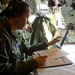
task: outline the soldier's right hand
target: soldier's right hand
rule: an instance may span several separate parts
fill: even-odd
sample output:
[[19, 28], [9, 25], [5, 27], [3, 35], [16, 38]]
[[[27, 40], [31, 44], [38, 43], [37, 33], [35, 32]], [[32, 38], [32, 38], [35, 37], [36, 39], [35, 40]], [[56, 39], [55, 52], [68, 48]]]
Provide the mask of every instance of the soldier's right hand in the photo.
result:
[[35, 59], [37, 62], [39, 66], [40, 67], [44, 65], [45, 65], [46, 60], [47, 56], [40, 56]]

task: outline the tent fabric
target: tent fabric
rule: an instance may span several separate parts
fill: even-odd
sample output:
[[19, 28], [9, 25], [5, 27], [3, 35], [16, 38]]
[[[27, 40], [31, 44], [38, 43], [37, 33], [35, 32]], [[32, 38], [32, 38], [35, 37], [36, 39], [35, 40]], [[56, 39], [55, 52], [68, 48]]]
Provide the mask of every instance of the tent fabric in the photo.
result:
[[34, 0], [25, 0], [25, 3], [26, 1], [29, 5], [31, 10], [31, 13], [32, 15], [36, 13], [37, 8], [36, 1]]

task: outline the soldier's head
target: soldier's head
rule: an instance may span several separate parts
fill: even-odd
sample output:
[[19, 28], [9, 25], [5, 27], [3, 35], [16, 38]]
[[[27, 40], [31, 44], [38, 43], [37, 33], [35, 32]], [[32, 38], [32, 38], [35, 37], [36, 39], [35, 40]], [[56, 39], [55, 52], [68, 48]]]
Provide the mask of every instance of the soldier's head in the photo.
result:
[[11, 20], [13, 19], [15, 23], [15, 28], [16, 26], [18, 30], [19, 27], [19, 29], [25, 25], [27, 20], [28, 19], [30, 10], [29, 9], [29, 5], [25, 2], [11, 1], [13, 2], [10, 2], [8, 6], [7, 5], [6, 10], [3, 11], [5, 17], [9, 19], [8, 20], [12, 19]]
[[10, 1], [13, 1], [11, 0], [0, 0], [1, 4], [5, 5], [6, 7], [8, 5]]
[[18, 16], [22, 16], [25, 12], [27, 19], [29, 16], [29, 5], [25, 2], [13, 1], [11, 1], [7, 7], [5, 11], [7, 12], [6, 15], [8, 18], [14, 17], [14, 18]]

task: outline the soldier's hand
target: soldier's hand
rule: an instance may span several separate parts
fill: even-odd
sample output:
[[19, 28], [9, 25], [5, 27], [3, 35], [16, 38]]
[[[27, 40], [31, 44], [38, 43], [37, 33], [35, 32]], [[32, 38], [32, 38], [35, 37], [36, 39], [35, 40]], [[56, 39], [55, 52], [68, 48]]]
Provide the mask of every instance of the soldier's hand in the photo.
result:
[[59, 37], [61, 36], [57, 37], [53, 39], [49, 42], [47, 44], [48, 46], [51, 45], [55, 44], [56, 42], [60, 41], [61, 37]]
[[40, 67], [44, 65], [46, 61], [47, 56], [40, 56], [35, 59], [37, 62], [39, 66]]

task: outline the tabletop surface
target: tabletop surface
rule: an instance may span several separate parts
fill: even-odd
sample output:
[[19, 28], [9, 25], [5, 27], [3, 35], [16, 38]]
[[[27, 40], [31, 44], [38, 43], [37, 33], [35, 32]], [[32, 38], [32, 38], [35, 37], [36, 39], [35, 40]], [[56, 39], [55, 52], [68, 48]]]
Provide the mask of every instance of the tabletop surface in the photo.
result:
[[62, 50], [66, 51], [66, 52], [70, 54], [66, 56], [69, 58], [67, 59], [69, 59], [74, 63], [71, 65], [69, 65], [57, 67], [48, 68], [38, 69], [37, 70], [38, 75], [61, 75], [59, 74], [64, 75], [75, 75], [75, 44], [65, 44], [62, 46]]

